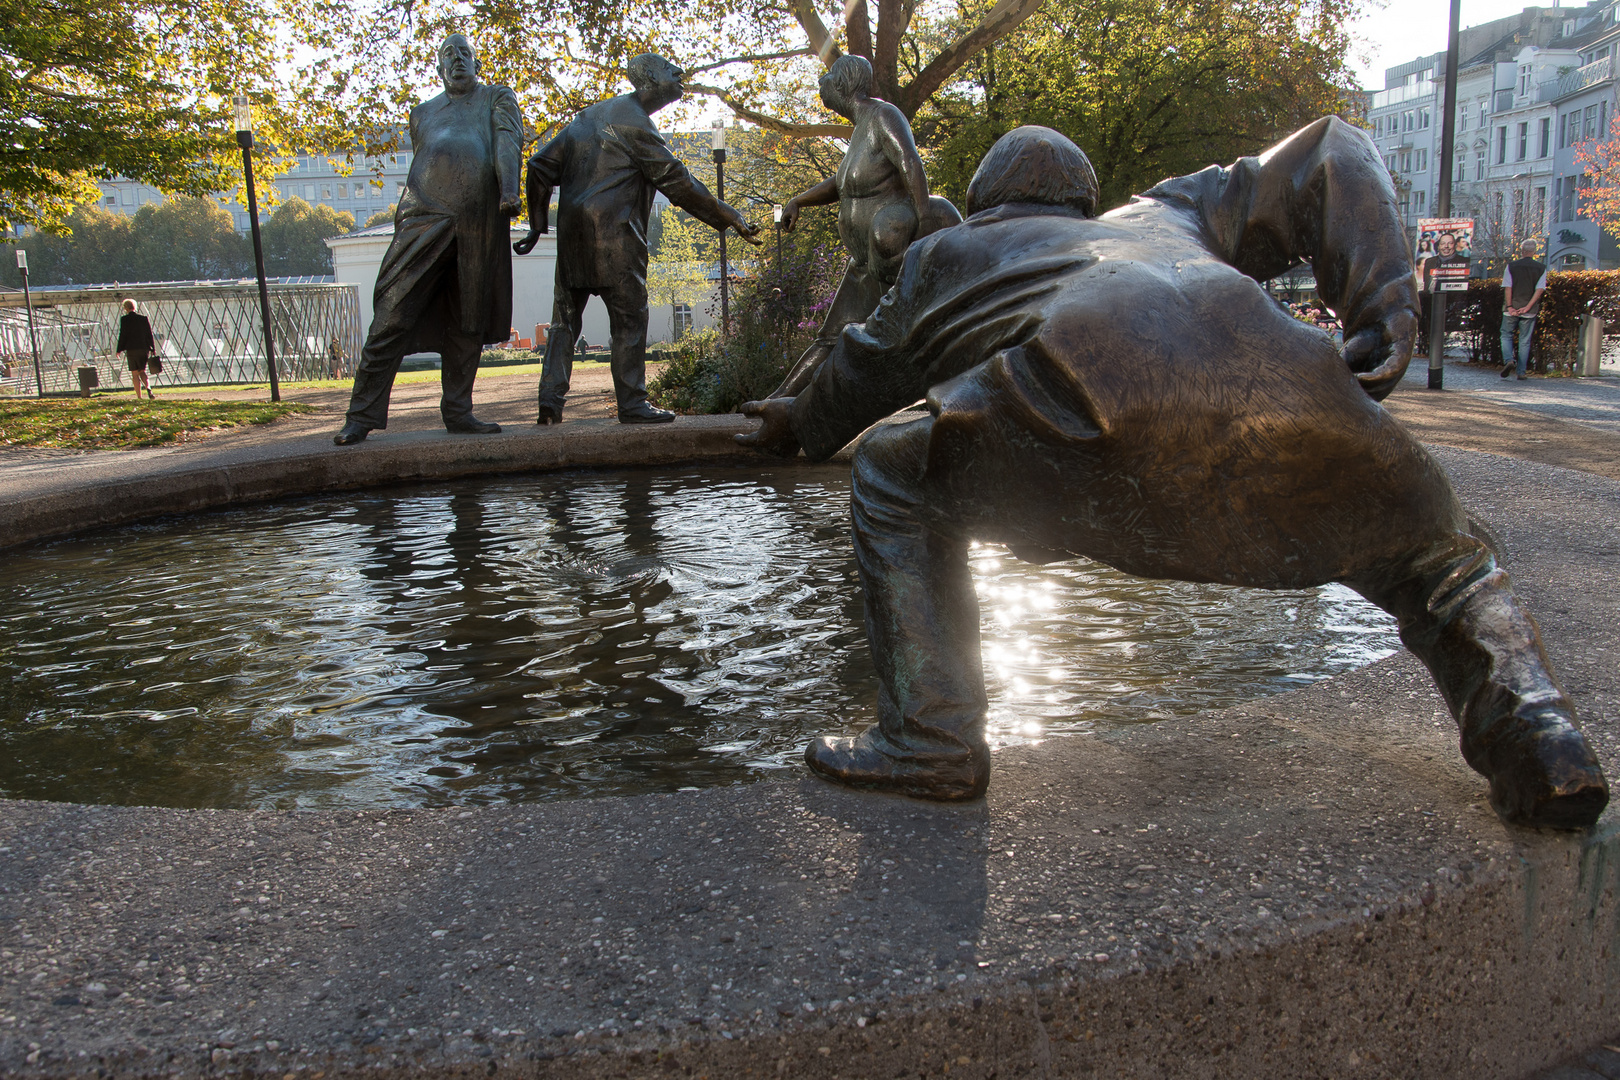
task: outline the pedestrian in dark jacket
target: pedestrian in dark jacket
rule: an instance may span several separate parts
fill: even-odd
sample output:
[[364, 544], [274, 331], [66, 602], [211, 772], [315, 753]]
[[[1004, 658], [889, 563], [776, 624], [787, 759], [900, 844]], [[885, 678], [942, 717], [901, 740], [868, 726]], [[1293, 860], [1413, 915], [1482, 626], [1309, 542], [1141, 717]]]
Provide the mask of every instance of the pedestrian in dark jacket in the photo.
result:
[[119, 336], [115, 351], [124, 353], [127, 361], [136, 398], [139, 400], [143, 387], [149, 399], [153, 397], [146, 371], [148, 361], [155, 348], [156, 344], [149, 320], [142, 314], [138, 313], [136, 301], [132, 299], [125, 299], [122, 305], [124, 312], [121, 318]]

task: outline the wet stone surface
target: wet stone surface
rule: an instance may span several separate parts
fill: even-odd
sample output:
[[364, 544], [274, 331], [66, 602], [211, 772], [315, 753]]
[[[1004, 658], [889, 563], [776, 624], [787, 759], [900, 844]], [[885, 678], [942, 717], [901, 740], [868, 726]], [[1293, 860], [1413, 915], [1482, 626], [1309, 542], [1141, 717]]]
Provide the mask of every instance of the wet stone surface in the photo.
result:
[[[1484, 783], [1460, 761], [1454, 728], [1420, 665], [1404, 653], [1324, 683], [1228, 710], [1002, 750], [987, 801], [953, 808], [839, 790], [804, 776], [697, 792], [515, 806], [354, 812], [176, 811], [10, 802], [0, 814], [0, 1069], [58, 1076], [98, 1066], [126, 1072], [504, 1068], [599, 1076], [670, 1058], [712, 1076], [757, 1070], [798, 1075], [868, 1074], [1035, 1075], [1150, 1075], [1167, 1061], [1222, 1061], [1231, 1075], [1520, 1075], [1593, 1044], [1609, 969], [1553, 936], [1612, 924], [1610, 842], [1506, 830], [1484, 806]], [[1613, 606], [1591, 583], [1615, 573], [1616, 483], [1472, 454], [1440, 453], [1466, 497], [1508, 546], [1508, 566], [1545, 629], [1551, 657], [1612, 775], [1619, 760]], [[1580, 973], [1554, 994], [1542, 980], [1561, 963]]]

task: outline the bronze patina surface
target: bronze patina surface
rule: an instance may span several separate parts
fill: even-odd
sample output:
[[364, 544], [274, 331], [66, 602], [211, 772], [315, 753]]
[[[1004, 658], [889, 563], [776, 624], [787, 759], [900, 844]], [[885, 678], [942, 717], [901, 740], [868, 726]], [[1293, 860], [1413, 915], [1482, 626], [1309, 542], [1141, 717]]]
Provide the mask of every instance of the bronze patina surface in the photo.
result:
[[[855, 739], [822, 738], [806, 750], [812, 770], [846, 784], [947, 800], [978, 797], [990, 781], [977, 602], [966, 558], [970, 540], [996, 541], [1037, 562], [1083, 554], [1137, 575], [1285, 589], [1342, 581], [1397, 617], [1404, 644], [1427, 665], [1459, 726], [1464, 758], [1490, 781], [1490, 803], [1507, 822], [1567, 829], [1592, 825], [1608, 800], [1605, 779], [1546, 660], [1537, 629], [1435, 461], [1377, 402], [1397, 384], [1411, 357], [1417, 314], [1415, 277], [1387, 171], [1364, 132], [1325, 117], [1257, 157], [1166, 181], [1122, 208], [1092, 218], [1089, 164], [1074, 143], [1045, 127], [1014, 130], [987, 153], [969, 188], [968, 220], [912, 245], [897, 284], [865, 323], [849, 327], [803, 394], [744, 406], [765, 424], [743, 440], [771, 451], [827, 458], [882, 417], [926, 398], [926, 417], [873, 430], [854, 453], [853, 536], [865, 594], [868, 635], [880, 676], [879, 723]], [[1259, 283], [1306, 258], [1313, 264], [1322, 297], [1343, 319], [1345, 344], [1291, 317]]]
[[603, 298], [610, 318], [611, 361], [620, 422], [632, 423], [669, 422], [674, 416], [646, 402], [645, 351], [649, 313], [646, 279], [648, 260], [647, 228], [655, 192], [719, 231], [730, 227], [749, 240], [759, 233], [734, 208], [718, 200], [671, 152], [651, 120], [651, 114], [681, 98], [683, 70], [661, 57], [645, 54], [630, 61], [627, 71], [634, 92], [596, 103], [583, 110], [529, 160], [526, 187], [532, 231], [514, 246], [519, 255], [528, 252], [547, 229], [551, 189], [560, 186], [554, 309], [539, 388], [539, 423], [560, 423], [584, 307], [592, 293]]
[[783, 206], [782, 229], [792, 232], [803, 207], [837, 204], [839, 234], [850, 259], [821, 329], [772, 397], [789, 397], [801, 391], [836, 344], [843, 326], [864, 320], [897, 278], [907, 249], [916, 238], [961, 221], [960, 213], [947, 199], [929, 195], [924, 169], [907, 119], [895, 105], [870, 95], [873, 69], [866, 58], [849, 53], [838, 58], [818, 82], [823, 105], [854, 123], [845, 154], [835, 175], [792, 198]]
[[439, 352], [442, 362], [441, 416], [448, 431], [464, 433], [498, 433], [498, 425], [479, 422], [472, 414], [472, 389], [483, 344], [507, 340], [510, 331], [512, 282], [509, 221], [520, 212], [522, 116], [511, 89], [478, 83], [475, 49], [463, 35], [453, 33], [440, 46], [438, 68], [445, 92], [412, 109], [409, 124], [413, 160], [395, 216], [395, 234], [379, 270], [374, 296], [374, 316], [356, 373], [346, 423], [334, 441], [343, 446], [361, 441], [370, 430], [386, 428], [389, 395], [402, 358], [413, 351]]

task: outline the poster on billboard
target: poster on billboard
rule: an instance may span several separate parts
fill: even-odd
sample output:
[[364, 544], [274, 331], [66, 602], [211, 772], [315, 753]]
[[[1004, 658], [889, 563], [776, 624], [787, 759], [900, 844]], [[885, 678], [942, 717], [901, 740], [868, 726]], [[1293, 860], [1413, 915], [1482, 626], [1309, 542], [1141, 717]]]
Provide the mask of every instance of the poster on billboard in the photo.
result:
[[1449, 218], [1445, 219], [1420, 219], [1418, 225], [1415, 267], [1423, 291], [1466, 291], [1469, 279], [1474, 220]]

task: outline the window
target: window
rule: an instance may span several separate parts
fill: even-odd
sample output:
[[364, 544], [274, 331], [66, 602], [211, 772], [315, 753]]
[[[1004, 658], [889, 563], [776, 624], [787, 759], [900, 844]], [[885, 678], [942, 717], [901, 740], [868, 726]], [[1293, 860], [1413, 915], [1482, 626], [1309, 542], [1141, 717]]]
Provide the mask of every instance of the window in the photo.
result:
[[1599, 113], [1597, 131], [1597, 137], [1602, 138], [1606, 138], [1608, 134], [1607, 99], [1605, 99], [1599, 103]]
[[1512, 231], [1521, 234], [1526, 234], [1524, 217], [1525, 209], [1525, 191], [1516, 189], [1513, 193], [1513, 212]]
[[1545, 159], [1550, 153], [1551, 129], [1552, 119], [1547, 117], [1540, 120], [1538, 147], [1539, 151], [1536, 157]]
[[108, 194], [105, 199], [105, 204], [110, 205], [117, 205], [117, 197], [113, 194]]
[[1426, 191], [1419, 190], [1415, 195], [1415, 208], [1417, 213], [1421, 214], [1425, 212], [1426, 206]]
[[1532, 76], [1532, 69], [1531, 65], [1521, 65], [1519, 71], [1519, 83], [1518, 94], [1522, 96], [1527, 95], [1530, 91], [1530, 83]]
[[1413, 131], [1415, 127], [1415, 117], [1413, 111], [1407, 111], [1402, 114], [1402, 132], [1409, 132]]
[[1423, 172], [1427, 171], [1428, 159], [1428, 149], [1421, 149], [1416, 152], [1416, 160], [1414, 172]]
[[1481, 98], [1478, 103], [1478, 127], [1485, 128], [1488, 123], [1488, 115], [1486, 99]]
[[326, 184], [321, 186], [321, 196], [322, 200], [330, 200], [332, 197], [332, 188], [330, 184]]
[[346, 200], [349, 196], [348, 187], [346, 183], [337, 185], [337, 198]]
[[1467, 128], [1469, 119], [1469, 104], [1464, 102], [1459, 105], [1458, 125], [1457, 123], [1458, 130], [1464, 130]]
[[1475, 180], [1480, 181], [1484, 180], [1486, 172], [1486, 152], [1482, 149], [1475, 152]]
[[1546, 220], [1546, 202], [1547, 190], [1544, 186], [1535, 188], [1533, 206], [1533, 229], [1538, 232], [1542, 230]]
[[679, 340], [693, 328], [693, 317], [690, 305], [684, 304], [674, 304], [673, 309], [673, 334], [675, 339]]
[[1454, 182], [1462, 182], [1466, 180], [1466, 160], [1463, 154], [1457, 154], [1455, 162], [1455, 169]]
[[1516, 160], [1522, 161], [1528, 157], [1528, 136], [1529, 126], [1528, 122], [1520, 122], [1517, 128], [1517, 155]]
[[123, 205], [134, 205], [134, 193], [128, 189], [120, 190], [120, 200]]
[[1583, 138], [1593, 138], [1597, 136], [1598, 112], [1598, 106], [1595, 104], [1585, 107], [1584, 113], [1582, 131]]
[[1505, 126], [1497, 128], [1497, 148], [1495, 156], [1495, 164], [1502, 164], [1506, 161], [1508, 128]]
[[303, 187], [303, 197], [307, 200], [313, 200], [315, 197], [315, 185], [311, 184], [305, 184]]
[[1417, 109], [1418, 119], [1417, 126], [1419, 130], [1430, 128], [1431, 111], [1429, 107], [1425, 106]]
[[1503, 231], [1506, 231], [1506, 223], [1504, 213], [1504, 194], [1501, 192], [1496, 192], [1494, 196], [1494, 222], [1503, 227]]

